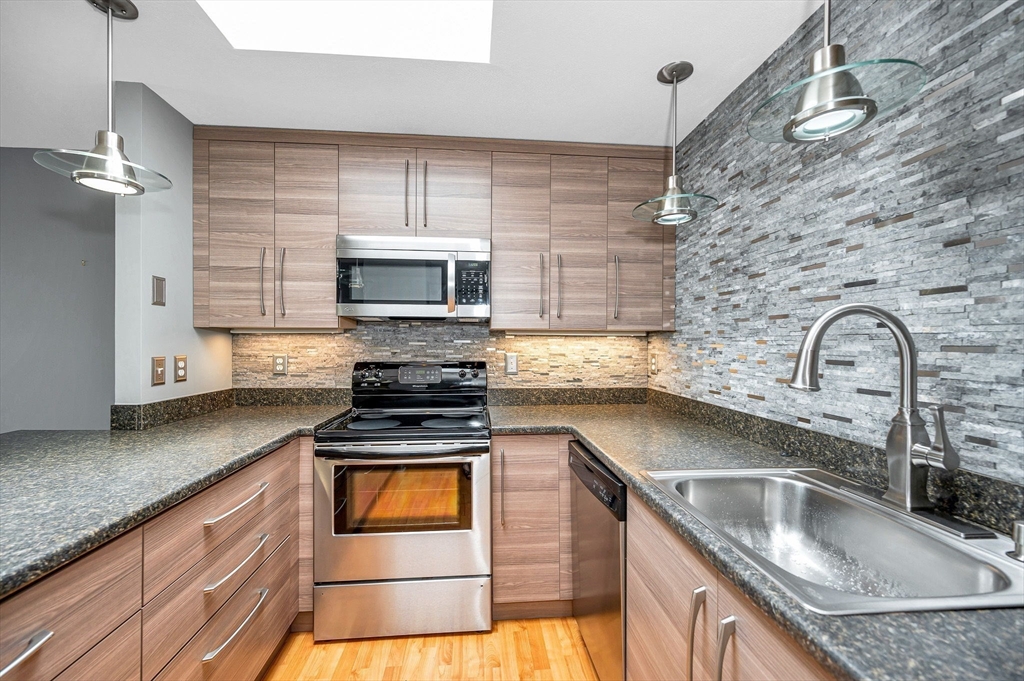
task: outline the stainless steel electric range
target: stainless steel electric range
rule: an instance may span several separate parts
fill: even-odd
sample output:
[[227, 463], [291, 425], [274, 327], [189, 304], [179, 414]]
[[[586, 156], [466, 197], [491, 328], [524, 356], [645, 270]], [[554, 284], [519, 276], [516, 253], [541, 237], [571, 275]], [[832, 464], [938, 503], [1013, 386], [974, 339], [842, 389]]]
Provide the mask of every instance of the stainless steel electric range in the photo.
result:
[[356, 363], [352, 375], [352, 410], [315, 433], [314, 492], [314, 640], [324, 640], [486, 630], [491, 629], [491, 513], [490, 426], [486, 405], [486, 364], [480, 362], [406, 363]]

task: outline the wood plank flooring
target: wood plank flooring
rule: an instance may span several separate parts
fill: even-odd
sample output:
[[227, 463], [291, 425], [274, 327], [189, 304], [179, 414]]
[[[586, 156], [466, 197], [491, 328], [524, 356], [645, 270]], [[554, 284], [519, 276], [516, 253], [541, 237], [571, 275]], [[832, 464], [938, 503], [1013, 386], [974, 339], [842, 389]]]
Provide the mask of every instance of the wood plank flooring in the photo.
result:
[[291, 634], [265, 677], [264, 681], [311, 681], [353, 679], [364, 681], [536, 680], [541, 681], [598, 681], [574, 618], [495, 621], [492, 632], [316, 643], [309, 632]]

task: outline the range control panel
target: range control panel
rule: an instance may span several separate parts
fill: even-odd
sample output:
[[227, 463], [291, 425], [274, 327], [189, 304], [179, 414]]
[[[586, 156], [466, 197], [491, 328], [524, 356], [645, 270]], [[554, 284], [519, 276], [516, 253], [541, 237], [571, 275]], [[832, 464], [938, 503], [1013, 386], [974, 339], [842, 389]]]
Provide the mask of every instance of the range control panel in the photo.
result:
[[429, 384], [440, 383], [442, 379], [442, 370], [440, 366], [434, 365], [415, 365], [413, 366], [401, 366], [398, 370], [398, 379], [400, 384]]
[[457, 261], [456, 266], [456, 302], [460, 305], [489, 305], [489, 261]]

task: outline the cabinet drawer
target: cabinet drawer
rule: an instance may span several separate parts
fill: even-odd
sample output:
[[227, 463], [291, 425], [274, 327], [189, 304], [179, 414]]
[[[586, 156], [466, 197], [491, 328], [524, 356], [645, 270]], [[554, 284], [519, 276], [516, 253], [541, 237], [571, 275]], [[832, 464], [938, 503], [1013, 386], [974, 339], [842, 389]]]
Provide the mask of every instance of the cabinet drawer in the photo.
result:
[[272, 502], [270, 506], [244, 526], [145, 606], [143, 613], [142, 665], [144, 680], [152, 679], [264, 561], [287, 536], [297, 536], [297, 487]]
[[140, 681], [140, 650], [142, 613], [137, 613], [95, 646], [70, 667], [57, 677], [55, 681]]
[[288, 537], [277, 549], [156, 677], [158, 681], [187, 681], [195, 679], [228, 679], [239, 681], [255, 678], [287, 631], [297, 611], [297, 543], [294, 537]]
[[293, 440], [270, 455], [246, 467], [145, 524], [143, 601], [147, 603], [247, 522], [270, 505], [274, 499], [297, 485], [298, 440]]
[[52, 679], [140, 609], [142, 578], [142, 531], [136, 530], [111, 542], [0, 603], [0, 669], [5, 668], [47, 632], [53, 632], [48, 640], [4, 676], [5, 681], [24, 679]]

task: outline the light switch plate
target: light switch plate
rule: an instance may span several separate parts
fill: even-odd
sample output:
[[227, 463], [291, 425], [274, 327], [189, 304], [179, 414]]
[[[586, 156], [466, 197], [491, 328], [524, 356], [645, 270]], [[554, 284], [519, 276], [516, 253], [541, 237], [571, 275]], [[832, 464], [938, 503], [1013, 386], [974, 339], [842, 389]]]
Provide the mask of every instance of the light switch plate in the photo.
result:
[[279, 354], [273, 356], [273, 369], [272, 373], [276, 375], [287, 375], [288, 371], [288, 354]]
[[517, 353], [509, 353], [505, 352], [505, 375], [513, 375], [518, 374], [518, 357]]
[[187, 380], [187, 356], [184, 355], [174, 356], [174, 382], [182, 382]]
[[152, 368], [151, 372], [152, 384], [154, 386], [166, 384], [166, 357], [160, 356], [162, 357], [152, 357]]

